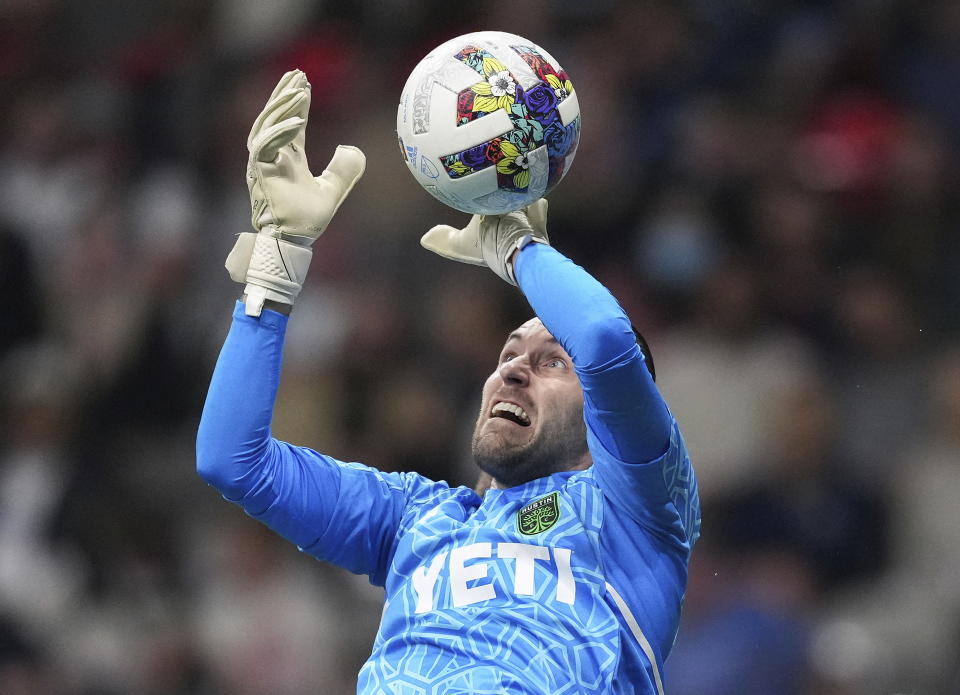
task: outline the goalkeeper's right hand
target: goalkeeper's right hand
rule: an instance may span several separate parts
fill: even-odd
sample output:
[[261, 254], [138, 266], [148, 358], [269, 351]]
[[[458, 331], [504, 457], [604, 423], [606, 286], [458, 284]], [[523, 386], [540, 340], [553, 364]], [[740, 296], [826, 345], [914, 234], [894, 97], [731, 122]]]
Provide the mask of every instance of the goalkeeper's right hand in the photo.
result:
[[247, 181], [251, 202], [253, 226], [257, 233], [241, 233], [225, 264], [233, 280], [246, 283], [246, 314], [259, 316], [265, 300], [292, 305], [300, 292], [312, 256], [311, 245], [323, 232], [340, 205], [364, 172], [365, 158], [360, 150], [351, 146], [339, 146], [326, 169], [316, 178], [311, 174], [304, 149], [305, 131], [310, 105], [311, 87], [303, 72], [295, 69], [282, 77], [252, 127], [247, 144], [249, 153]]

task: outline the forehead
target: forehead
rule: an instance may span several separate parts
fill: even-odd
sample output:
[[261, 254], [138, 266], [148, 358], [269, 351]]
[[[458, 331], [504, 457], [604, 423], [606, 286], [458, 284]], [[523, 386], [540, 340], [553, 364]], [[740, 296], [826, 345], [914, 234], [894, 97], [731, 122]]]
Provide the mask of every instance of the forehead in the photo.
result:
[[505, 345], [513, 342], [532, 343], [540, 343], [544, 342], [557, 343], [556, 339], [550, 334], [539, 318], [535, 317], [522, 324], [508, 335]]

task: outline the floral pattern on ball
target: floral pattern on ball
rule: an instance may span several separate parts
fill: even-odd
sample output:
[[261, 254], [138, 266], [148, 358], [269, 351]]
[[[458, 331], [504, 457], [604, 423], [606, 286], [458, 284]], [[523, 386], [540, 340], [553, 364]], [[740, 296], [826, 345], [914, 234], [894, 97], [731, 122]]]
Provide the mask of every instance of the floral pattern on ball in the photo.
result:
[[484, 78], [459, 93], [457, 103], [457, 126], [463, 125], [503, 108], [514, 127], [509, 133], [463, 151], [440, 157], [440, 161], [450, 178], [459, 178], [495, 165], [500, 189], [515, 192], [525, 192], [530, 183], [529, 152], [546, 144], [549, 166], [548, 187], [561, 179], [567, 157], [575, 152], [579, 136], [580, 116], [566, 126], [561, 121], [558, 105], [573, 93], [573, 86], [564, 70], [557, 70], [534, 48], [527, 46], [510, 46], [539, 77], [539, 82], [525, 90], [502, 62], [483, 49], [469, 44], [454, 56]]

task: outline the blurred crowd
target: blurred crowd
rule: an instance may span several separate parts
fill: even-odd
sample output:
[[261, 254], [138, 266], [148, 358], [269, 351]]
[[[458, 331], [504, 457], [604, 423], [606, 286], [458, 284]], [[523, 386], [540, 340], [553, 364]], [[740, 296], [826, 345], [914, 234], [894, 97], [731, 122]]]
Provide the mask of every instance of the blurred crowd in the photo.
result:
[[666, 670], [669, 695], [805, 695], [946, 694], [960, 691], [960, 4], [953, 0], [540, 0], [495, 0], [485, 3], [299, 0], [11, 0], [0, 5], [0, 91], [0, 295], [7, 306], [0, 346], [0, 689], [6, 695], [290, 695], [352, 692], [378, 623], [382, 595], [365, 580], [307, 558], [223, 500], [194, 474], [194, 438], [207, 384], [239, 290], [221, 267], [237, 233], [251, 229], [244, 171], [248, 128], [283, 71], [300, 66], [314, 85], [308, 152], [318, 173], [338, 143], [356, 144], [368, 154], [367, 173], [315, 249], [313, 267], [290, 328], [274, 434], [342, 458], [473, 486], [468, 444], [483, 382], [508, 331], [531, 314], [520, 294], [483, 270], [446, 262], [418, 248], [418, 236], [432, 224], [465, 220], [424, 193], [405, 170], [394, 135], [396, 106], [405, 77], [426, 51], [451, 36], [485, 28], [517, 32], [547, 48], [570, 74], [584, 115], [576, 163], [549, 199], [553, 243], [608, 285], [652, 344], [660, 385], [684, 432], [700, 481], [704, 520], [679, 636]]

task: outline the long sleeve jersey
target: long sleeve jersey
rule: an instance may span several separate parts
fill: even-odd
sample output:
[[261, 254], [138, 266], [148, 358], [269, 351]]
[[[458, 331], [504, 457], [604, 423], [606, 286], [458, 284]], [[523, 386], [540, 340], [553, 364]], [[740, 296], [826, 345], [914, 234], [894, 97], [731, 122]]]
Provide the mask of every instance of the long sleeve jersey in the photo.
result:
[[348, 463], [271, 438], [270, 422], [278, 385], [287, 317], [270, 311], [248, 318], [239, 303], [212, 380], [198, 434], [198, 471], [227, 498], [316, 558], [367, 576], [385, 591], [385, 606], [372, 653], [358, 676], [358, 692], [367, 695], [663, 693], [662, 667], [677, 632], [690, 554], [701, 527], [696, 481], [680, 432], [644, 364], [628, 319], [607, 289], [549, 245], [531, 244], [517, 254], [517, 282], [539, 318], [571, 356], [584, 393], [584, 414], [592, 466], [586, 470], [555, 473], [512, 488], [488, 490], [482, 498], [469, 489], [427, 479], [416, 473], [385, 473], [359, 463]]

